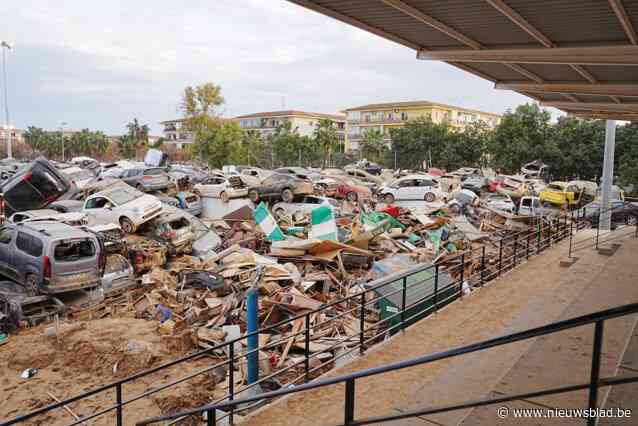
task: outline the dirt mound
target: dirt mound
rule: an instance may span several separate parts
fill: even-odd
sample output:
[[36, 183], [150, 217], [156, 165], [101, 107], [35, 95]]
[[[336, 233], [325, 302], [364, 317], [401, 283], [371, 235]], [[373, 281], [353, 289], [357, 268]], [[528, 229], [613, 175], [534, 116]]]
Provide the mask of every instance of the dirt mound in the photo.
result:
[[7, 366], [13, 369], [20, 370], [31, 368], [43, 369], [51, 365], [56, 360], [56, 351], [52, 348], [38, 348], [38, 350], [20, 351], [13, 351], [12, 356], [8, 357]]

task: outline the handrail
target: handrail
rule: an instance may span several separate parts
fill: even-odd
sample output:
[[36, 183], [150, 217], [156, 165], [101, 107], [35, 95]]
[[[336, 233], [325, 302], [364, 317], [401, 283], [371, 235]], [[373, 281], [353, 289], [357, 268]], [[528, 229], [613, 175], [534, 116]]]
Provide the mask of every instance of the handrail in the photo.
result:
[[[594, 323], [599, 324], [603, 321], [628, 315], [638, 313], [638, 303], [633, 303], [564, 320], [533, 328], [523, 331], [485, 340], [473, 344], [377, 367], [370, 368], [349, 374], [308, 383], [294, 387], [263, 393], [258, 395], [215, 404], [209, 404], [170, 415], [154, 417], [143, 421], [137, 422], [135, 426], [143, 426], [163, 421], [219, 409], [229, 408], [248, 403], [282, 396], [345, 382], [394, 371], [492, 348], [550, 334]], [[437, 412], [446, 411], [440, 407]], [[597, 334], [603, 332], [597, 330]]]
[[[498, 271], [487, 271], [485, 247], [456, 253], [456, 257], [450, 257], [445, 261], [454, 263], [446, 271], [452, 271], [459, 267], [460, 279], [451, 281], [448, 287], [437, 288], [440, 273], [446, 270], [439, 264], [418, 265], [410, 269], [392, 274], [368, 283], [361, 292], [327, 303], [312, 311], [307, 311], [263, 328], [259, 330], [196, 352], [166, 363], [101, 386], [83, 393], [18, 416], [4, 422], [0, 422], [0, 426], [6, 426], [19, 423], [71, 403], [99, 393], [114, 389], [116, 394], [116, 404], [80, 419], [76, 424], [88, 418], [93, 418], [113, 410], [117, 412], [116, 418], [118, 426], [123, 424], [123, 407], [135, 401], [176, 385], [211, 370], [207, 368], [130, 398], [123, 399], [122, 388], [124, 384], [176, 365], [225, 348], [230, 352], [235, 344], [256, 334], [273, 332], [280, 332], [279, 328], [289, 326], [295, 321], [303, 320], [306, 325], [305, 330], [297, 333], [296, 339], [301, 335], [309, 335], [310, 331], [309, 325], [310, 315], [334, 308], [350, 310], [355, 306], [359, 308], [360, 331], [358, 347], [362, 354], [369, 344], [374, 342], [385, 333], [391, 331], [402, 330], [416, 318], [425, 316], [457, 298], [463, 297], [463, 285], [465, 281], [478, 285], [495, 278], [514, 268], [532, 255], [538, 254], [555, 242], [567, 237], [567, 217], [564, 221], [556, 220], [543, 227], [513, 233], [506, 235], [496, 242], [499, 248]], [[383, 287], [399, 281], [403, 282], [402, 289], [395, 292], [402, 293], [403, 303], [398, 313], [366, 329], [364, 327], [367, 308], [384, 296], [380, 296], [372, 300], [366, 300], [365, 296]], [[405, 295], [408, 288], [414, 285], [422, 284], [434, 278], [434, 293], [418, 301], [419, 305], [428, 301], [434, 305], [406, 318], [405, 312], [414, 307], [406, 305]], [[427, 270], [431, 270], [434, 276], [408, 285], [406, 279]], [[309, 381], [311, 371], [309, 365], [310, 356], [308, 347], [309, 341], [306, 337], [305, 364], [305, 382]], [[463, 276], [467, 263], [472, 262], [480, 262], [480, 268], [470, 276]], [[372, 338], [363, 336], [383, 322], [387, 322], [387, 328]], [[233, 364], [248, 354], [242, 353], [230, 360], [224, 361], [224, 364]], [[458, 289], [451, 295], [443, 295], [444, 299], [439, 299], [442, 292], [452, 288]], [[232, 386], [224, 400], [245, 389], [234, 390]], [[328, 318], [325, 322], [332, 322], [342, 314]], [[505, 256], [504, 250], [513, 250], [513, 255]], [[268, 345], [257, 347], [257, 351], [266, 349]], [[398, 321], [398, 324], [392, 325], [390, 321]], [[281, 369], [272, 376], [282, 373]], [[340, 340], [335, 347], [344, 342]]]

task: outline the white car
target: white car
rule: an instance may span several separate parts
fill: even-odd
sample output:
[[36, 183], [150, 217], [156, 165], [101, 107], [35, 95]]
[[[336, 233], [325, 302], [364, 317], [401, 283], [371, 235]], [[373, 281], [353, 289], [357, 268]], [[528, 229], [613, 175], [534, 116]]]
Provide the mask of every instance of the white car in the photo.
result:
[[95, 178], [95, 175], [91, 171], [74, 166], [67, 168], [63, 169], [62, 172], [66, 177], [76, 185], [78, 189], [83, 190], [85, 186]]
[[73, 226], [82, 226], [87, 224], [86, 215], [80, 212], [64, 213], [59, 213], [58, 211], [50, 209], [42, 209], [38, 210], [31, 210], [14, 213], [9, 219], [9, 222], [16, 223], [22, 223], [38, 221], [52, 221], [50, 220], [61, 222]]
[[293, 200], [293, 202], [281, 202], [277, 203], [272, 207], [272, 211], [275, 217], [279, 219], [286, 214], [291, 214], [293, 215], [298, 212], [301, 212], [305, 214], [310, 213], [315, 209], [321, 206], [329, 206], [335, 211], [335, 215], [339, 215], [340, 210], [339, 207], [339, 203], [335, 200], [331, 198], [311, 195], [305, 195], [307, 196], [302, 196], [297, 200]]
[[513, 213], [515, 211], [516, 207], [510, 196], [503, 194], [499, 194], [491, 194], [486, 198], [485, 203], [489, 208], [500, 210], [507, 212]]
[[202, 183], [197, 184], [193, 187], [193, 191], [201, 197], [221, 198], [223, 200], [227, 200], [232, 198], [243, 197], [247, 195], [248, 191], [247, 187], [241, 188], [233, 188], [228, 178], [219, 176], [216, 176], [205, 179]]
[[241, 179], [245, 182], [247, 186], [256, 186], [260, 185], [263, 180], [272, 175], [272, 171], [254, 167], [246, 168], [241, 170], [240, 174]]
[[396, 201], [409, 200], [423, 200], [427, 202], [432, 202], [443, 195], [439, 189], [439, 185], [438, 181], [425, 175], [417, 174], [413, 174], [402, 177], [396, 180], [389, 185], [384, 185], [377, 191], [386, 203], [390, 204]]
[[112, 223], [119, 224], [125, 233], [133, 233], [139, 226], [152, 219], [158, 216], [162, 213], [162, 204], [157, 198], [151, 195], [145, 194], [131, 187], [125, 186], [118, 186], [94, 194], [87, 198], [82, 211], [89, 216], [89, 221], [92, 225], [97, 224], [107, 224]]

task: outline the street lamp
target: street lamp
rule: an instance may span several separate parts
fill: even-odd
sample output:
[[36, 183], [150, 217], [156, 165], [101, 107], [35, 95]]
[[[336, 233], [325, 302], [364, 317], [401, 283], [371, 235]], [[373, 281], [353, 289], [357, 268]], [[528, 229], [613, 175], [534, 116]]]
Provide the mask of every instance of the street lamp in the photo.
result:
[[11, 45], [7, 42], [3, 40], [4, 41], [0, 41], [0, 50], [2, 50], [2, 71], [3, 75], [4, 97], [5, 121], [5, 127], [7, 142], [7, 158], [12, 159], [12, 147], [11, 134], [9, 120], [8, 93], [8, 89], [6, 67], [6, 52], [12, 49]]
[[66, 122], [62, 122], [60, 125], [61, 142], [62, 148], [62, 162], [66, 161], [65, 160], [65, 154], [64, 135], [64, 126], [68, 125], [67, 124]]

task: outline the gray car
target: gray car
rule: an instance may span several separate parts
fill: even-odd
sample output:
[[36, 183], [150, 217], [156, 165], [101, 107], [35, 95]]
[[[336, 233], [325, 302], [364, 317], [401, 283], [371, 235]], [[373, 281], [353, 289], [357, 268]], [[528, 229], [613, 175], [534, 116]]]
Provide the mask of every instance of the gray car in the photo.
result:
[[99, 286], [104, 267], [105, 257], [102, 242], [92, 233], [55, 221], [39, 221], [20, 224], [6, 223], [0, 227], [0, 274], [5, 276], [23, 285], [33, 294], [56, 294]]
[[151, 167], [149, 168], [134, 168], [125, 170], [121, 176], [121, 179], [128, 184], [143, 192], [162, 190], [167, 190], [170, 181], [168, 175], [163, 168], [157, 167]]
[[119, 254], [109, 254], [107, 257], [105, 269], [102, 279], [102, 287], [105, 295], [119, 292], [130, 288], [136, 285], [133, 267], [125, 257]]

